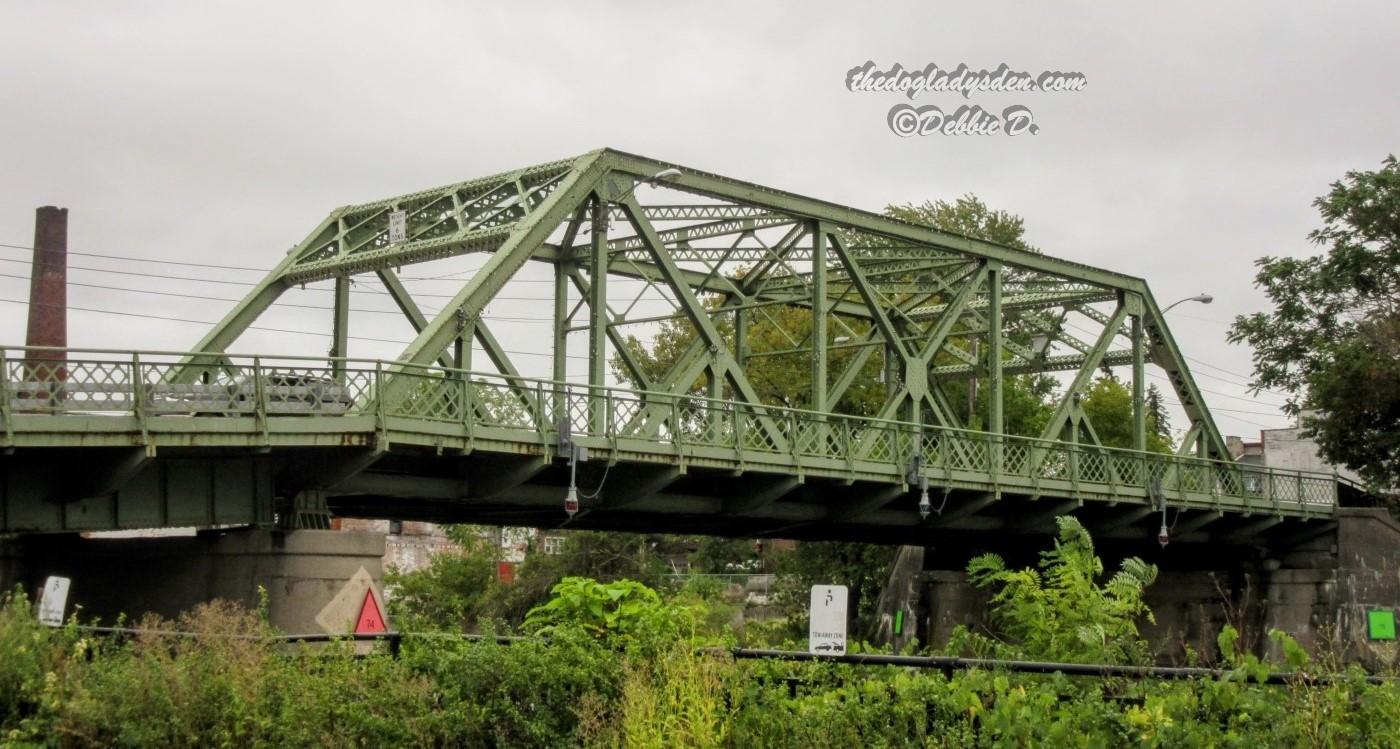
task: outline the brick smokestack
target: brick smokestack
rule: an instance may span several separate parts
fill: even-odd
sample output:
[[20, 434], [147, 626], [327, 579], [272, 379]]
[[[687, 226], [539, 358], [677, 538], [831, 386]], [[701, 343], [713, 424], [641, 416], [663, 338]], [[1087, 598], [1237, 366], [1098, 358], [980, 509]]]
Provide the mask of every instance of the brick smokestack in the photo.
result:
[[[26, 345], [63, 348], [67, 346], [66, 331], [67, 209], [44, 205], [36, 210], [35, 234], [31, 278]], [[30, 352], [29, 360], [64, 359], [66, 353], [59, 351], [46, 352]]]

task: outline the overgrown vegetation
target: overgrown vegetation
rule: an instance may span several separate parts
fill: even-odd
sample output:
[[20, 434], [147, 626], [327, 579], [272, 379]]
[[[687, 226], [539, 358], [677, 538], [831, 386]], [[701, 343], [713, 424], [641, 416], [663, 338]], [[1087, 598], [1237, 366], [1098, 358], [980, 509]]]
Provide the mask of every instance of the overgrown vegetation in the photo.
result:
[[1059, 662], [1107, 663], [1144, 662], [1147, 658], [1137, 626], [1139, 620], [1154, 621], [1143, 599], [1144, 590], [1156, 579], [1157, 569], [1138, 558], [1125, 559], [1120, 570], [1102, 586], [1098, 581], [1103, 572], [1102, 561], [1095, 555], [1091, 535], [1072, 515], [1057, 518], [1059, 532], [1053, 548], [1043, 553], [1039, 568], [1010, 570], [998, 555], [986, 554], [974, 558], [968, 565], [969, 580], [975, 586], [995, 589], [991, 597], [993, 621], [1009, 639], [1006, 654]]
[[[382, 651], [358, 658], [350, 643], [314, 648], [274, 644], [260, 615], [222, 603], [203, 606], [174, 622], [145, 619], [140, 628], [194, 631], [196, 638], [141, 636], [126, 642], [94, 637], [76, 627], [45, 628], [21, 594], [5, 600], [0, 621], [0, 746], [280, 747], [319, 746], [606, 747], [773, 747], [926, 746], [930, 747], [1125, 746], [1155, 747], [1386, 746], [1400, 728], [1400, 687], [1368, 684], [1358, 670], [1327, 684], [1311, 679], [1321, 671], [1285, 634], [1273, 633], [1286, 662], [1268, 665], [1241, 650], [1233, 629], [1220, 633], [1223, 679], [1131, 682], [971, 670], [951, 673], [820, 663], [732, 660], [716, 647], [734, 643], [735, 634], [708, 619], [694, 589], [664, 596], [636, 582], [567, 578], [526, 618], [528, 635], [509, 644], [428, 634], [406, 638], [398, 659]], [[1108, 579], [1084, 529], [1070, 520], [1036, 569], [1014, 570], [992, 556], [981, 557], [968, 568], [974, 581], [993, 590], [996, 632], [960, 634], [953, 650], [1049, 659], [1132, 661], [1144, 651], [1136, 626], [1151, 615], [1140, 596], [1153, 577], [1152, 567], [1133, 560]], [[1285, 687], [1260, 683], [1274, 668], [1295, 672]]]

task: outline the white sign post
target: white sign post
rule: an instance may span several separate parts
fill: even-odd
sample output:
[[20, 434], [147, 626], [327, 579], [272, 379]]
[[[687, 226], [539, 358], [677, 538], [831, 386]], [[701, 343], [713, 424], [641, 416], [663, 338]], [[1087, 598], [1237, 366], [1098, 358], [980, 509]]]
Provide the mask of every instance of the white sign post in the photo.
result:
[[847, 627], [847, 610], [848, 590], [846, 586], [817, 585], [812, 587], [809, 614], [809, 652], [820, 655], [844, 655], [846, 651]]
[[45, 581], [37, 612], [39, 622], [49, 626], [59, 626], [63, 624], [66, 602], [71, 582], [70, 578], [55, 576], [50, 576]]
[[391, 244], [406, 241], [406, 211], [394, 211], [389, 214], [388, 219], [388, 239]]

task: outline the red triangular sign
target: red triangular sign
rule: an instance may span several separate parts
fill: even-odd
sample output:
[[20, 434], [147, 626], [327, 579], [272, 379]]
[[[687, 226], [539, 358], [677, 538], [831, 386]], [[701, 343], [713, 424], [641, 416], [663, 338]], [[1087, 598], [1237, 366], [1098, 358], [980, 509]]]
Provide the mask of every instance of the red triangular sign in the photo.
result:
[[354, 632], [358, 634], [375, 634], [388, 632], [387, 627], [372, 589], [368, 589], [361, 607]]

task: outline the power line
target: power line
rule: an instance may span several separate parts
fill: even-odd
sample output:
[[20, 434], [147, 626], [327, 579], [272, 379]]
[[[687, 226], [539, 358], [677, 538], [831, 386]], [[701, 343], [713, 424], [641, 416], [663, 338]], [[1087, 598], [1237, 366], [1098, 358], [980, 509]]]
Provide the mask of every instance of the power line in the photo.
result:
[[[201, 283], [212, 283], [248, 287], [255, 286], [257, 283], [251, 282], [223, 279], [201, 278], [99, 268], [69, 265], [68, 269], [150, 278]], [[553, 301], [553, 297], [520, 297], [498, 296], [493, 299], [507, 301]], [[351, 289], [351, 294], [373, 294], [383, 296], [390, 296], [389, 292], [370, 289]], [[417, 297], [450, 299], [455, 298], [455, 294], [420, 293], [413, 294]], [[0, 258], [0, 262], [29, 264], [29, 261]], [[318, 291], [331, 291], [331, 289], [312, 289]]]
[[[1230, 374], [1245, 381], [1230, 383], [1248, 387], [1252, 387], [1248, 377], [1240, 373], [1211, 364], [1192, 357], [1183, 355], [1188, 360], [1201, 366]], [[1288, 396], [1291, 394], [1286, 392], [1264, 388], [1259, 388], [1260, 392], [1265, 392]], [[1214, 378], [1222, 381], [1231, 382], [1217, 376]], [[1202, 372], [1202, 376], [1212, 376]]]
[[[193, 262], [178, 260], [143, 258], [132, 256], [74, 251], [69, 250], [66, 254], [107, 259], [228, 270], [268, 273], [270, 269]], [[143, 272], [69, 265], [70, 269], [75, 270], [198, 283], [213, 283], [248, 287], [255, 286], [255, 282], [169, 275]], [[238, 303], [243, 300], [149, 290], [131, 289], [69, 281], [72, 285], [120, 291]], [[437, 276], [423, 277], [400, 277], [401, 281], [441, 281], [456, 280], [450, 276], [477, 272], [473, 270], [463, 270]], [[1184, 358], [1201, 366], [1248, 380], [1247, 376], [1183, 354]], [[520, 297], [498, 296], [493, 299], [504, 301], [553, 302], [553, 296]], [[487, 316], [487, 319], [543, 324], [552, 322], [536, 318], [504, 317]], [[1198, 375], [1234, 385], [1248, 387], [1250, 383], [1235, 381], [1200, 371]], [[351, 294], [371, 294], [383, 296], [393, 296], [387, 291], [367, 289], [350, 289]], [[452, 299], [457, 295], [417, 292], [412, 296], [424, 298]], [[312, 305], [302, 305], [286, 302], [279, 302], [282, 306], [309, 309], [329, 310], [334, 308]], [[1257, 399], [1242, 397], [1201, 388], [1205, 392], [1248, 402], [1257, 402]], [[33, 246], [5, 243], [0, 243], [0, 247], [18, 250], [36, 250]], [[547, 279], [511, 279], [509, 283], [555, 283]], [[354, 311], [382, 314], [397, 314], [392, 311], [354, 308]], [[1087, 335], [1097, 334], [1067, 322], [1065, 326]], [[0, 262], [31, 264], [26, 260], [0, 258]], [[1263, 389], [1259, 391], [1286, 396], [1290, 394], [1274, 390]], [[15, 278], [25, 280], [24, 276], [0, 273], [0, 277]], [[644, 279], [615, 279], [609, 284], [621, 281], [644, 282]], [[312, 289], [316, 291], [332, 291], [329, 289]], [[131, 315], [136, 313], [114, 313]]]
[[[267, 273], [267, 269], [238, 266], [221, 265], [166, 259], [156, 259], [128, 256], [112, 255], [65, 250], [65, 254], [89, 257], [130, 261], [213, 268], [217, 269], [245, 271]], [[4, 243], [0, 243], [0, 247], [21, 250], [36, 250], [36, 247]], [[47, 249], [39, 251], [56, 251]]]
[[[1197, 388], [1204, 392], [1253, 403], [1260, 402], [1257, 398], [1246, 398], [1203, 388]], [[1213, 369], [1242, 377], [1238, 373], [1183, 355], [1184, 358]], [[1200, 376], [1218, 380], [1229, 384], [1248, 387], [1248, 385], [1226, 379], [1209, 373], [1197, 372], [1196, 374]], [[1094, 336], [1098, 334], [1067, 322], [1065, 326], [1085, 335]], [[1152, 377], [1169, 382], [1169, 379], [1151, 373], [1147, 373]], [[1274, 393], [1278, 391], [1265, 391]], [[1277, 393], [1283, 395], [1288, 395], [1284, 393]]]
[[[68, 265], [67, 269], [90, 271], [142, 277], [184, 281], [225, 284], [226, 285], [251, 286], [256, 285], [248, 282], [223, 279], [198, 278], [158, 274], [142, 272], [88, 267], [84, 266]], [[0, 258], [0, 262], [5, 262], [29, 265], [31, 261]]]
[[[1243, 397], [1204, 388], [1198, 388], [1201, 392], [1251, 403], [1261, 403], [1274, 406], [1281, 407], [1282, 404], [1273, 404], [1254, 398]], [[1162, 381], [1170, 383], [1171, 379], [1149, 372], [1148, 376]]]
[[[198, 320], [186, 318], [73, 306], [41, 304], [41, 306], [57, 307], [71, 310], [102, 314], [194, 324], [208, 326], [217, 325], [215, 321]], [[305, 335], [324, 337], [330, 337], [332, 333], [254, 326], [247, 326], [247, 330]], [[407, 345], [412, 341], [348, 335], [347, 339], [363, 341]], [[503, 349], [507, 354], [523, 356], [552, 357], [550, 353], [516, 351]], [[0, 298], [0, 303], [27, 305], [32, 304], [26, 301], [6, 298]], [[579, 355], [566, 355], [571, 359], [586, 360], [590, 357]]]
[[[203, 301], [216, 301], [238, 303], [239, 299], [145, 289], [137, 289], [72, 281], [67, 281], [68, 286], [73, 286], [123, 292], [195, 299]], [[552, 324], [552, 321], [536, 318], [484, 315], [487, 320], [541, 324]], [[288, 302], [278, 301], [276, 305], [288, 308], [333, 311], [334, 306], [300, 304]], [[351, 312], [393, 315], [403, 317], [401, 310], [381, 310], [352, 307]], [[0, 273], [0, 278], [11, 278], [27, 280], [27, 277], [14, 274]], [[424, 308], [425, 314], [436, 315], [440, 310]]]
[[[265, 274], [270, 273], [272, 269], [202, 263], [190, 261], [85, 252], [66, 250], [65, 254], [105, 259], [217, 269], [256, 272]], [[421, 277], [401, 276], [402, 281], [441, 281], [464, 280], [451, 277], [466, 273], [475, 273], [475, 270], [462, 270], [436, 276]], [[0, 247], [18, 250], [33, 251], [39, 248], [16, 244], [0, 243]], [[526, 283], [543, 283], [554, 284], [552, 279], [512, 279], [513, 282]], [[644, 279], [613, 279], [612, 283], [623, 283], [627, 282], [644, 283]], [[5, 260], [9, 262], [30, 262], [19, 260]], [[105, 269], [88, 269], [110, 272]], [[43, 251], [55, 252], [55, 250], [38, 250]]]

